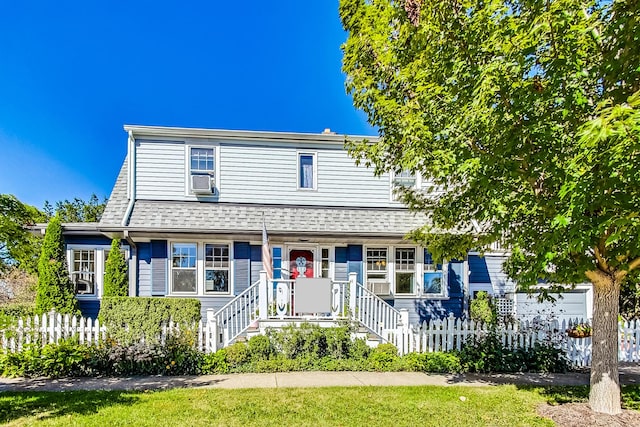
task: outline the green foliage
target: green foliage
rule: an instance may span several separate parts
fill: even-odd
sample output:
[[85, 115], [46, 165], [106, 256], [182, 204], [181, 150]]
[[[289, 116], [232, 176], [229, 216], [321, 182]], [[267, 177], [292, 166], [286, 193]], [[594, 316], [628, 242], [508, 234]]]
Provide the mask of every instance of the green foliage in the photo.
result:
[[231, 369], [238, 368], [243, 365], [247, 364], [251, 359], [251, 355], [249, 352], [248, 346], [243, 342], [237, 342], [225, 348], [226, 362]]
[[105, 264], [104, 285], [103, 297], [128, 296], [129, 291], [128, 284], [127, 262], [124, 255], [121, 251], [120, 240], [118, 239], [113, 239], [111, 245], [110, 251]]
[[214, 353], [210, 353], [203, 355], [201, 363], [201, 372], [204, 374], [224, 374], [229, 373], [230, 369], [226, 361], [226, 349], [222, 349]]
[[275, 356], [276, 352], [275, 347], [267, 335], [257, 335], [250, 338], [247, 343], [248, 347], [248, 351], [252, 360], [267, 360]]
[[460, 363], [464, 371], [484, 373], [501, 372], [509, 373], [518, 372], [567, 372], [571, 367], [570, 362], [562, 350], [548, 343], [537, 343], [528, 350], [511, 348], [503, 344], [497, 333], [491, 332], [485, 336], [467, 343], [460, 353]]
[[398, 349], [392, 344], [387, 343], [383, 344], [380, 344], [376, 347], [373, 350], [370, 354], [368, 359], [373, 369], [377, 371], [383, 371], [388, 370], [395, 363], [396, 363], [399, 357], [398, 354]]
[[62, 222], [99, 222], [102, 214], [106, 206], [108, 199], [104, 198], [101, 200], [93, 193], [88, 201], [76, 198], [72, 201], [67, 200], [55, 202], [55, 208], [47, 201], [45, 201], [44, 211], [48, 217], [59, 216]]
[[106, 297], [102, 299], [99, 315], [100, 322], [106, 326], [109, 332], [109, 337], [124, 346], [144, 340], [149, 344], [157, 343], [160, 337], [163, 324], [168, 324], [171, 319], [184, 331], [195, 328], [201, 317], [201, 305], [199, 300], [191, 298], [164, 298], [142, 297], [131, 298], [127, 297]]
[[481, 322], [488, 325], [495, 325], [497, 321], [497, 310], [490, 297], [486, 291], [480, 291], [470, 303], [470, 318], [476, 322]]
[[49, 222], [44, 239], [38, 264], [38, 285], [36, 299], [36, 313], [44, 313], [54, 309], [59, 313], [79, 314], [73, 286], [68, 273], [60, 218], [56, 216]]
[[270, 331], [269, 336], [273, 341], [276, 349], [286, 357], [292, 359], [308, 357], [306, 358], [320, 359], [326, 356], [330, 356], [334, 358], [346, 358], [349, 354], [351, 342], [351, 330], [350, 326], [346, 325], [333, 328], [324, 328], [307, 323], [303, 323], [298, 327], [292, 326], [286, 327], [278, 331]]
[[56, 344], [47, 344], [43, 347], [34, 344], [25, 346], [21, 352], [3, 354], [0, 358], [0, 370], [3, 376], [37, 377], [41, 376], [55, 378], [87, 375], [94, 373], [89, 369], [92, 350], [90, 346], [80, 344], [74, 339], [60, 341]]
[[1, 271], [12, 265], [16, 266], [31, 273], [35, 272], [37, 268], [37, 261], [39, 250], [38, 238], [30, 233], [25, 227], [32, 225], [39, 221], [45, 221], [45, 216], [34, 207], [22, 203], [15, 196], [7, 194], [0, 194], [0, 271]]
[[[444, 1], [340, 0], [340, 17], [349, 37], [343, 46], [343, 73], [355, 106], [364, 111], [370, 124], [379, 130], [380, 140], [351, 142], [347, 145], [358, 163], [373, 167], [377, 174], [406, 171], [420, 175], [428, 188], [402, 191], [402, 200], [411, 210], [425, 212], [429, 222], [412, 236], [438, 257], [451, 259], [470, 250], [488, 251], [495, 241], [512, 250], [504, 269], [522, 287], [535, 286], [541, 278], [548, 283], [571, 285], [588, 281], [594, 283], [594, 364], [608, 376], [617, 375], [616, 353], [607, 350], [616, 334], [614, 322], [604, 322], [600, 312], [608, 312], [615, 319], [618, 313], [607, 307], [608, 295], [617, 295], [623, 282], [640, 278], [640, 247], [636, 239], [640, 232], [640, 86], [638, 5], [633, 1], [533, 0], [466, 2]], [[614, 386], [596, 388], [598, 395], [590, 400], [601, 410], [620, 392]]]

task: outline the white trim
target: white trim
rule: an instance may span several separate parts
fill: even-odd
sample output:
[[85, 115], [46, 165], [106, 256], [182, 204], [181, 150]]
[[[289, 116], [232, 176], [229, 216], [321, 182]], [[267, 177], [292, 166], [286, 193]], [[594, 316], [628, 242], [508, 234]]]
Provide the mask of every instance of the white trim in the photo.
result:
[[[408, 245], [396, 245], [391, 247], [391, 251], [392, 253], [390, 257], [392, 260], [390, 263], [390, 281], [392, 284], [392, 292], [395, 297], [406, 298], [416, 298], [419, 294], [419, 286], [422, 281], [418, 279], [419, 255], [419, 247]], [[396, 249], [414, 249], [414, 267], [413, 271], [414, 277], [414, 288], [412, 293], [400, 293], [397, 291], [396, 270]], [[408, 270], [404, 270], [401, 272], [409, 272]]]
[[[167, 261], [168, 265], [167, 272], [167, 289], [166, 296], [171, 297], [231, 297], [235, 295], [235, 279], [234, 272], [235, 268], [234, 249], [234, 241], [224, 240], [200, 240], [177, 239], [175, 240], [167, 240]], [[205, 244], [215, 244], [228, 245], [229, 249], [229, 273], [228, 277], [229, 283], [229, 292], [205, 292], [204, 288], [205, 274]], [[173, 277], [172, 244], [196, 244], [196, 292], [173, 292]]]
[[392, 265], [391, 267], [392, 262], [390, 260], [390, 253], [392, 246], [381, 244], [379, 245], [374, 244], [370, 245], [363, 245], [363, 286], [369, 290], [369, 279], [367, 265], [368, 263], [367, 250], [372, 249], [386, 249], [387, 253], [386, 258], [386, 275], [387, 273], [386, 283], [389, 283], [389, 294], [395, 297], [394, 291], [395, 289], [394, 278], [391, 273]]
[[[342, 134], [326, 133], [305, 133], [262, 131], [228, 130], [196, 128], [131, 125], [123, 125], [124, 130], [135, 135], [155, 137], [186, 138], [218, 138], [230, 140], [236, 140], [247, 141], [253, 144], [253, 140], [270, 141], [289, 142], [296, 145], [306, 142], [316, 142], [329, 143], [344, 146], [346, 136]], [[349, 140], [367, 140], [371, 142], [376, 142], [380, 140], [377, 136], [355, 135], [350, 135]]]
[[[184, 143], [185, 151], [184, 159], [185, 171], [185, 195], [194, 198], [205, 198], [218, 197], [220, 194], [220, 144], [216, 142], [213, 142], [209, 144], [203, 144], [201, 141], [196, 144], [188, 141]], [[213, 149], [214, 159], [214, 169], [212, 173], [198, 170], [193, 172], [193, 174], [202, 175], [209, 175], [215, 180], [213, 190], [211, 194], [200, 194], [194, 193], [191, 187], [191, 177], [192, 173], [191, 166], [191, 148], [209, 149]]]
[[[65, 251], [67, 264], [67, 269], [72, 280], [74, 259], [73, 252], [76, 250], [90, 250], [94, 251], [94, 293], [90, 294], [76, 294], [74, 288], [74, 294], [77, 299], [84, 300], [94, 300], [101, 299], [103, 295], [104, 278], [106, 261], [105, 256], [105, 252], [111, 249], [111, 244], [103, 244], [99, 245], [91, 244], [75, 244], [71, 243], [66, 245]], [[127, 267], [130, 268], [130, 245], [121, 244], [121, 249], [125, 251], [125, 256], [127, 263]]]
[[[318, 181], [317, 183], [318, 173], [318, 161], [317, 157], [318, 155], [317, 151], [297, 150], [296, 153], [296, 189], [299, 191], [317, 191], [318, 187]], [[313, 185], [311, 188], [301, 187], [301, 179], [300, 160], [301, 156], [312, 156], [313, 178]]]
[[[399, 199], [395, 194], [394, 189], [395, 172], [391, 171], [389, 173], [389, 181], [390, 201], [392, 202], [403, 203]], [[413, 190], [419, 190], [422, 186], [422, 175], [414, 171], [413, 175], [415, 176], [415, 184], [410, 188]]]

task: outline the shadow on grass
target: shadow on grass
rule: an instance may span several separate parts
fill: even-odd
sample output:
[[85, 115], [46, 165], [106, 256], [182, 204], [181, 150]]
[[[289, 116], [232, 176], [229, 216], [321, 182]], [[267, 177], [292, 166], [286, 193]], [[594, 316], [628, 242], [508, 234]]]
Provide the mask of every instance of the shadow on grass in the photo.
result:
[[24, 417], [36, 417], [40, 419], [54, 418], [74, 414], [83, 415], [97, 413], [101, 408], [117, 405], [133, 405], [139, 400], [135, 392], [111, 391], [73, 391], [69, 392], [0, 392], [0, 423], [6, 423]]
[[[516, 388], [531, 391], [537, 390], [539, 394], [545, 398], [548, 404], [553, 405], [559, 405], [571, 403], [584, 403], [588, 402], [589, 396], [589, 386], [549, 386], [541, 388], [533, 385], [523, 385]], [[621, 390], [622, 394], [621, 398], [623, 408], [631, 410], [640, 411], [640, 385], [622, 385]]]

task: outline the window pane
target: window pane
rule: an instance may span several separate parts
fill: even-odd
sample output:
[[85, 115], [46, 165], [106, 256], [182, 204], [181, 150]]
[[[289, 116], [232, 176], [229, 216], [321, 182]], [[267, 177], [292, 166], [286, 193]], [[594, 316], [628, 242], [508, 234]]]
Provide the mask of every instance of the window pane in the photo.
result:
[[396, 293], [414, 293], [414, 273], [406, 273], [396, 273]]
[[190, 161], [192, 171], [198, 171], [213, 172], [215, 167], [214, 148], [191, 148]]
[[314, 187], [313, 178], [314, 173], [313, 168], [313, 155], [300, 155], [299, 158], [300, 169], [299, 174], [299, 184], [300, 188], [308, 188], [312, 189]]
[[73, 267], [71, 277], [75, 287], [75, 292], [78, 294], [95, 294], [95, 250], [73, 250]]
[[397, 270], [414, 270], [415, 266], [415, 249], [411, 248], [401, 248], [396, 250], [396, 256], [395, 265]]
[[228, 279], [228, 270], [205, 270], [205, 292], [229, 292]]
[[173, 292], [187, 292], [196, 293], [196, 273], [195, 269], [191, 270], [173, 270]]
[[441, 272], [431, 272], [427, 273], [424, 273], [424, 294], [441, 294], [443, 289], [442, 286], [442, 277], [443, 277]]
[[376, 249], [377, 248], [367, 249], [367, 271], [387, 271], [387, 252], [386, 248], [382, 248]]

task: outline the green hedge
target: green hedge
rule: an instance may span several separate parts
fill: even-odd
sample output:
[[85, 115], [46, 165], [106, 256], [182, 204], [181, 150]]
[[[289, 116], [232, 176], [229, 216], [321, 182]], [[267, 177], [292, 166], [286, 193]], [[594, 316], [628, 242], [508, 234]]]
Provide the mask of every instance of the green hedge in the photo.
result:
[[99, 315], [100, 322], [106, 326], [110, 338], [124, 345], [138, 342], [143, 338], [148, 343], [157, 343], [161, 333], [162, 324], [172, 320], [183, 328], [192, 328], [201, 319], [201, 304], [199, 300], [190, 298], [164, 298], [142, 297], [106, 297], [102, 300]]

